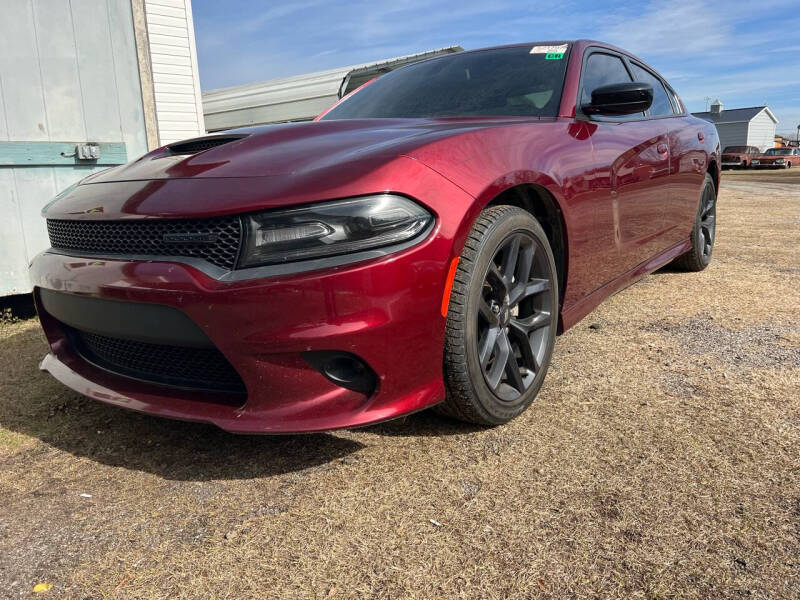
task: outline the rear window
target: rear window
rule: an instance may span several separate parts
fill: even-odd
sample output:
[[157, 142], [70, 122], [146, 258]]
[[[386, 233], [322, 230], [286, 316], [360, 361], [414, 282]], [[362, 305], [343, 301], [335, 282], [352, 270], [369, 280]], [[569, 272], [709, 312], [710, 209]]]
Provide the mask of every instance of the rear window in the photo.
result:
[[387, 73], [328, 112], [321, 120], [376, 118], [414, 118], [464, 116], [557, 116], [567, 61], [567, 53], [531, 52], [538, 47], [520, 46], [449, 55], [421, 62]]

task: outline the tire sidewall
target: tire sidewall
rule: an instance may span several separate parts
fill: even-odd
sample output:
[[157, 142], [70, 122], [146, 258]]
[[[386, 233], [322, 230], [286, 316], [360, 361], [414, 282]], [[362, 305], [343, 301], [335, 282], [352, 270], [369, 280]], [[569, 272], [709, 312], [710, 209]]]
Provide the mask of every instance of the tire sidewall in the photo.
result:
[[[557, 326], [558, 304], [558, 285], [555, 275], [555, 262], [546, 235], [537, 221], [528, 213], [521, 209], [512, 216], [495, 221], [486, 232], [475, 263], [468, 289], [467, 309], [465, 316], [465, 354], [470, 382], [477, 406], [486, 420], [498, 423], [504, 423], [518, 415], [528, 407], [536, 396], [542, 385], [551, 359]], [[485, 381], [478, 357], [478, 334], [477, 315], [484, 279], [490, 262], [504, 242], [510, 235], [518, 232], [523, 232], [533, 237], [537, 243], [537, 252], [544, 251], [551, 272], [550, 303], [552, 308], [551, 322], [541, 367], [530, 387], [517, 399], [512, 403], [501, 400], [494, 394]]]
[[715, 213], [716, 216], [716, 192], [713, 180], [709, 174], [706, 174], [703, 186], [701, 192], [693, 232], [692, 240], [695, 257], [699, 264], [705, 268], [711, 261], [713, 257], [716, 240], [716, 222], [715, 229], [714, 241], [712, 245], [710, 254], [706, 257], [702, 254], [702, 246], [703, 244], [701, 228], [701, 220], [703, 208], [703, 199], [706, 188], [710, 186], [714, 195]]

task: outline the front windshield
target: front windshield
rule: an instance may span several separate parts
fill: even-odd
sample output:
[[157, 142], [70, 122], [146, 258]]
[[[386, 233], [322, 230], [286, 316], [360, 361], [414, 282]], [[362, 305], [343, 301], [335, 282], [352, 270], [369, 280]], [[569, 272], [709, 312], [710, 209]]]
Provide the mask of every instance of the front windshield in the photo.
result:
[[793, 149], [787, 148], [772, 148], [767, 150], [765, 154], [768, 155], [791, 155]]
[[746, 153], [747, 151], [747, 147], [745, 146], [728, 146], [730, 147], [726, 147], [723, 151], [725, 153]]
[[568, 56], [565, 43], [561, 52], [543, 52], [544, 46], [519, 46], [448, 55], [407, 66], [385, 74], [344, 101], [325, 115], [322, 120], [373, 118], [413, 118], [479, 116], [557, 116]]

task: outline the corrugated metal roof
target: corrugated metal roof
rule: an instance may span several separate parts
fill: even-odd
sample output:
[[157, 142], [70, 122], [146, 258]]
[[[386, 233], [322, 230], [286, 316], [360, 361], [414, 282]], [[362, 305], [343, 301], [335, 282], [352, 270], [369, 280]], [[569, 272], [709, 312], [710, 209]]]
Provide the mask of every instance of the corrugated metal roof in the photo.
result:
[[249, 125], [311, 119], [333, 104], [340, 98], [371, 78], [384, 72], [434, 56], [463, 51], [462, 47], [456, 45], [399, 57], [251, 84], [209, 91], [202, 94], [205, 122], [209, 132]]
[[732, 109], [725, 109], [720, 114], [716, 115], [710, 112], [701, 112], [691, 113], [697, 117], [715, 123], [748, 122], [761, 112], [766, 110], [773, 121], [777, 123], [777, 120], [767, 106], [752, 107]]

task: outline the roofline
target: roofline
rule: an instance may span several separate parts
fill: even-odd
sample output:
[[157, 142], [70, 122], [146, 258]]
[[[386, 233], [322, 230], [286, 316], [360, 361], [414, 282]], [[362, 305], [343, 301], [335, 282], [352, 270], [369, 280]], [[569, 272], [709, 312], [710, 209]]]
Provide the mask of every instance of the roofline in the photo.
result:
[[310, 73], [305, 73], [256, 82], [248, 83], [202, 91], [203, 96], [226, 97], [234, 97], [243, 92], [262, 89], [262, 87], [271, 86], [282, 83], [288, 83], [294, 79], [307, 78], [326, 75], [335, 76], [341, 73], [346, 74], [368, 70], [374, 68], [417, 57], [425, 57], [429, 55], [432, 59], [437, 56], [464, 52], [463, 47], [457, 44], [397, 57], [327, 69]]
[[779, 121], [778, 120], [769, 108], [768, 106], [764, 106], [764, 109], [776, 125]]
[[[753, 115], [750, 119], [728, 120], [721, 121], [719, 124], [727, 124], [742, 123], [744, 122], [749, 123], [756, 116], [765, 111], [771, 119], [776, 125], [779, 121], [769, 107], [765, 105], [760, 106], [742, 107], [729, 109], [729, 111], [740, 110], [744, 110], [761, 109]], [[709, 111], [697, 111], [690, 114], [699, 118], [705, 118], [698, 115], [709, 115], [716, 114]], [[723, 114], [727, 111], [723, 110], [721, 114]], [[712, 121], [712, 123], [717, 124], [716, 122]]]

